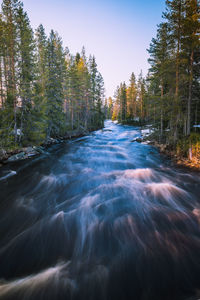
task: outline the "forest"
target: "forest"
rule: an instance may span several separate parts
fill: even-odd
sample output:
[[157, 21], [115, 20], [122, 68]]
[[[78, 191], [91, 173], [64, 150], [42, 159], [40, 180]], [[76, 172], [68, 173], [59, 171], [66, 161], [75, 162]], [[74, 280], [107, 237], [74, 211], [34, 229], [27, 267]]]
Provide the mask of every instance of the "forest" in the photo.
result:
[[[0, 300], [200, 300], [200, 98], [200, 0], [117, 0], [95, 1], [87, 0], [27, 1], [23, 3], [18, 0], [3, 0], [0, 16]], [[62, 38], [56, 30], [47, 30], [53, 22], [53, 27], [65, 32]], [[94, 49], [95, 55], [86, 55], [85, 48]], [[149, 70], [145, 69], [145, 53], [149, 58]], [[104, 80], [97, 67], [99, 59]], [[81, 46], [86, 45], [76, 54], [77, 45]], [[131, 33], [134, 28], [138, 34], [135, 38]], [[30, 23], [25, 7], [33, 19]], [[127, 82], [120, 83], [124, 78], [128, 73]], [[161, 19], [164, 1], [166, 8]], [[108, 94], [107, 88], [115, 88]], [[153, 26], [161, 21], [157, 29]], [[137, 60], [138, 50], [141, 58]], [[143, 33], [146, 39], [141, 39]]]
[[198, 0], [174, 0], [172, 1], [166, 1], [166, 10], [163, 14], [163, 22], [157, 26], [157, 35], [152, 40], [148, 50], [150, 56], [149, 61], [150, 66], [149, 71], [146, 77], [140, 74], [137, 80], [133, 72], [130, 78], [130, 81], [128, 85], [124, 82], [117, 87], [114, 97], [107, 99], [107, 116], [122, 123], [143, 124], [151, 124], [156, 131], [156, 138], [158, 142], [168, 144], [175, 148], [180, 155], [188, 155], [188, 150], [192, 147], [195, 156], [200, 156], [200, 137], [199, 133], [200, 123], [200, 19], [199, 15], [200, 11], [200, 6]]
[[73, 55], [63, 46], [62, 39], [57, 32], [52, 29], [48, 37], [42, 24], [34, 31], [31, 27], [29, 19], [27, 14], [24, 10], [22, 2], [17, 0], [4, 0], [2, 4], [2, 10], [0, 14], [0, 138], [0, 148], [5, 149], [13, 149], [23, 146], [40, 144], [52, 137], [63, 137], [69, 132], [79, 134], [93, 130], [102, 127], [104, 118], [102, 110], [102, 104], [104, 97], [104, 83], [101, 75], [97, 68], [95, 57], [91, 55], [87, 59], [84, 46], [81, 53]]
[[131, 74], [129, 83], [122, 82], [116, 89], [114, 96], [105, 99], [104, 79], [97, 68], [95, 57], [91, 55], [87, 57], [83, 46], [81, 53], [71, 54], [68, 48], [63, 46], [62, 39], [57, 32], [51, 30], [48, 37], [42, 24], [34, 31], [31, 27], [28, 16], [23, 7], [23, 3], [18, 0], [4, 0], [2, 4], [2, 10], [0, 17], [0, 149], [16, 149], [23, 146], [40, 145], [49, 139], [82, 134], [103, 127], [105, 119], [118, 120], [122, 124], [151, 125], [154, 129], [154, 139], [173, 148], [179, 156], [188, 156], [189, 151], [195, 157], [200, 157], [200, 137], [199, 133], [200, 123], [200, 35], [199, 4], [197, 0], [180, 0], [166, 1], [166, 9], [163, 15], [163, 22], [158, 25], [156, 37], [152, 39], [148, 50], [150, 67], [147, 76], [143, 76], [142, 70], [137, 79], [134, 73]]

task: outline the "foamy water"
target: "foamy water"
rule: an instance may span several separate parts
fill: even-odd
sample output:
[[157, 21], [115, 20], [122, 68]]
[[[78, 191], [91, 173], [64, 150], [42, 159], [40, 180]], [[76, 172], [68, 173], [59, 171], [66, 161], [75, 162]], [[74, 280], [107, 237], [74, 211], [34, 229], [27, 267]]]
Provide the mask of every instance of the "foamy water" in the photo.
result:
[[140, 130], [133, 127], [117, 125], [107, 120], [105, 128], [83, 138], [76, 139], [55, 147], [48, 156], [39, 160], [23, 162], [19, 165], [13, 164], [1, 170], [0, 181], [0, 299], [31, 299], [114, 300], [160, 300], [197, 299], [200, 288], [200, 205], [199, 201], [200, 189], [200, 178], [198, 174], [175, 168], [151, 146], [132, 142], [136, 137], [140, 137]]

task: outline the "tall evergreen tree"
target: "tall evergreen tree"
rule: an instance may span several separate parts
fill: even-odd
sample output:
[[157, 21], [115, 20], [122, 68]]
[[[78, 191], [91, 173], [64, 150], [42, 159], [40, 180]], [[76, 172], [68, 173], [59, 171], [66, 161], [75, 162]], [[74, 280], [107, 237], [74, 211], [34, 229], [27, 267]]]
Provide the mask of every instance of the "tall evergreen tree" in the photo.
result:
[[64, 131], [65, 126], [64, 121], [65, 116], [64, 115], [64, 95], [63, 91], [64, 77], [64, 69], [65, 65], [64, 60], [64, 50], [63, 50], [61, 38], [52, 30], [49, 37], [47, 44], [47, 64], [48, 68], [46, 88], [47, 110], [46, 112], [48, 121], [47, 134], [48, 137], [61, 135]]
[[174, 104], [170, 100], [172, 97], [167, 97], [169, 90], [167, 89], [170, 76], [170, 72], [169, 71], [172, 67], [170, 61], [170, 54], [168, 38], [169, 34], [169, 28], [167, 23], [162, 23], [158, 26], [157, 39], [153, 38], [148, 51], [150, 55], [149, 63], [151, 64], [150, 75], [149, 79], [152, 80], [156, 83], [155, 87], [153, 91], [153, 97], [157, 99], [157, 103], [156, 105], [157, 109], [160, 113], [160, 130], [161, 136], [163, 135], [164, 121], [164, 115], [168, 114], [166, 102], [170, 101], [171, 107]]
[[[94, 56], [90, 56], [89, 59], [89, 66], [90, 78], [91, 84], [90, 82], [91, 90], [91, 108], [94, 113], [95, 109], [95, 103], [97, 99], [96, 91], [97, 89], [97, 81], [96, 83], [97, 73], [98, 73], [96, 61]], [[93, 118], [92, 122], [95, 123], [95, 118], [93, 113]]]
[[12, 130], [14, 130], [15, 144], [17, 141], [17, 98], [18, 100], [16, 81], [16, 63], [18, 59], [17, 52], [17, 43], [18, 45], [17, 36], [17, 25], [16, 21], [17, 17], [16, 17], [18, 9], [22, 5], [20, 1], [16, 0], [4, 0], [2, 4], [2, 8], [3, 18], [5, 26], [3, 43], [5, 43], [4, 62], [4, 74], [6, 85], [5, 83], [6, 95], [6, 110], [4, 116], [4, 125], [6, 129], [6, 136], [7, 134], [12, 141]]
[[182, 43], [183, 55], [186, 59], [187, 79], [188, 92], [187, 99], [187, 107], [186, 111], [187, 115], [186, 117], [187, 121], [187, 125], [186, 134], [190, 136], [191, 128], [191, 112], [192, 102], [193, 90], [192, 92], [194, 81], [194, 73], [195, 57], [197, 53], [200, 53], [200, 41], [199, 37], [200, 27], [200, 21], [199, 17], [200, 5], [197, 0], [187, 0], [185, 3], [185, 18], [183, 26], [183, 34]]
[[0, 107], [4, 107], [5, 101], [5, 75], [4, 71], [5, 53], [5, 22], [3, 21], [3, 17], [1, 13], [0, 14]]
[[170, 39], [171, 47], [175, 68], [175, 86], [173, 106], [173, 111], [171, 121], [171, 129], [174, 133], [174, 142], [176, 142], [178, 138], [178, 129], [181, 125], [182, 118], [181, 117], [180, 93], [181, 65], [181, 39], [183, 31], [184, 9], [184, 0], [166, 0], [166, 13], [164, 13], [164, 16], [168, 22], [170, 29]]
[[130, 79], [130, 83], [127, 90], [127, 116], [131, 121], [135, 116], [136, 118], [137, 112], [137, 104], [136, 100], [137, 96], [136, 79], [134, 73], [132, 73]]
[[40, 144], [48, 138], [67, 134], [68, 130], [76, 130], [79, 134], [88, 130], [92, 130], [103, 126], [104, 115], [102, 110], [104, 101], [104, 85], [102, 75], [98, 72], [96, 62], [94, 56], [90, 56], [89, 61], [86, 56], [85, 48], [74, 56], [70, 54], [68, 49], [64, 50], [62, 44], [61, 38], [52, 30], [48, 39], [45, 33], [44, 27], [41, 24], [36, 31], [35, 38], [27, 14], [23, 9], [23, 4], [17, 0], [4, 0], [2, 4], [2, 13], [0, 13], [0, 121], [1, 147], [18, 147], [22, 145]]
[[96, 98], [96, 115], [95, 126], [96, 128], [103, 127], [104, 116], [103, 113], [102, 108], [103, 108], [104, 90], [104, 83], [102, 75], [98, 72], [96, 79]]
[[33, 34], [27, 14], [23, 11], [23, 7], [21, 5], [17, 11], [16, 15], [17, 25], [18, 47], [17, 51], [18, 55], [17, 68], [18, 70], [17, 77], [18, 95], [20, 110], [19, 122], [18, 127], [20, 128], [19, 141], [21, 142], [22, 139], [29, 139], [31, 134], [32, 126], [32, 116], [33, 94], [33, 84], [35, 77], [34, 71], [35, 59], [35, 54], [34, 56], [35, 48]]
[[146, 112], [145, 99], [145, 81], [143, 77], [142, 70], [141, 73], [140, 72], [137, 85], [137, 89], [138, 95], [137, 93], [138, 109], [138, 113], [141, 121], [144, 121], [146, 116]]

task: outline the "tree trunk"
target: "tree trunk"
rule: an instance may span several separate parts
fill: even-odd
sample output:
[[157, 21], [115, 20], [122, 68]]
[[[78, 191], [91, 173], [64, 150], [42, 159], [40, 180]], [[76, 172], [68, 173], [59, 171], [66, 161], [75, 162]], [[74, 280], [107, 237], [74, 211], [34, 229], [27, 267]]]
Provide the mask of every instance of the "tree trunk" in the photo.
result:
[[5, 88], [5, 92], [8, 94], [9, 87], [8, 86], [8, 72], [7, 67], [6, 54], [4, 53], [3, 61], [4, 75], [3, 73], [4, 77], [5, 85], [4, 83]]
[[160, 128], [161, 138], [163, 135], [163, 100], [164, 92], [163, 81], [161, 78], [161, 115], [160, 122], [161, 130]]
[[190, 66], [189, 83], [189, 89], [187, 110], [187, 135], [190, 135], [191, 127], [191, 108], [192, 94], [192, 90], [193, 74], [193, 62], [194, 56], [194, 52], [193, 49], [190, 57]]
[[9, 61], [10, 67], [10, 77], [9, 81], [10, 81], [9, 87], [11, 90], [13, 103], [14, 119], [14, 128], [15, 144], [17, 141], [17, 103], [16, 90], [15, 71], [15, 36], [13, 26], [13, 16], [11, 10], [8, 16], [8, 20], [10, 25], [9, 29], [9, 37], [10, 41], [9, 45], [9, 49], [10, 63]]
[[3, 85], [3, 79], [2, 64], [2, 58], [0, 58], [0, 99], [1, 97], [0, 104], [0, 108], [3, 107], [4, 107], [4, 100]]
[[[198, 119], [198, 107], [197, 102], [196, 100], [195, 114], [195, 125], [197, 125]], [[195, 127], [195, 132], [197, 132], [197, 127]]]
[[181, 9], [182, 11], [181, 1], [179, 7], [178, 22], [178, 26], [177, 30], [178, 30], [177, 42], [176, 61], [176, 81], [175, 92], [174, 111], [174, 117], [175, 121], [174, 128], [174, 142], [175, 144], [178, 138], [178, 126], [180, 110], [179, 103], [179, 76], [180, 58], [180, 49], [181, 25]]

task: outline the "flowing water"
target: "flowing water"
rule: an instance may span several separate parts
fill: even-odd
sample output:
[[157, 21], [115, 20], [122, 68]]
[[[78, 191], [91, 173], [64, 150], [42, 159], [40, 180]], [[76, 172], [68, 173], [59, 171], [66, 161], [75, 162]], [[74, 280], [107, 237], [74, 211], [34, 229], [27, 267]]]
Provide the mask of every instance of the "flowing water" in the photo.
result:
[[0, 299], [27, 300], [37, 299], [94, 300], [144, 300], [187, 299], [197, 293], [200, 286], [200, 177], [197, 173], [187, 172], [172, 166], [168, 160], [160, 155], [152, 146], [131, 142], [136, 137], [140, 136], [139, 128], [117, 125], [108, 120], [104, 128], [85, 137], [72, 140], [50, 149], [48, 154], [32, 160], [10, 165], [0, 170]]

